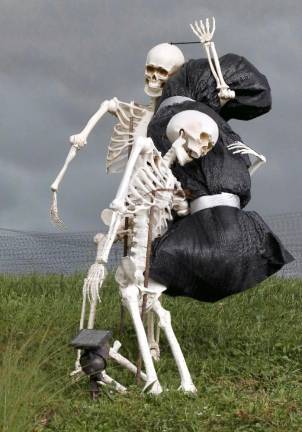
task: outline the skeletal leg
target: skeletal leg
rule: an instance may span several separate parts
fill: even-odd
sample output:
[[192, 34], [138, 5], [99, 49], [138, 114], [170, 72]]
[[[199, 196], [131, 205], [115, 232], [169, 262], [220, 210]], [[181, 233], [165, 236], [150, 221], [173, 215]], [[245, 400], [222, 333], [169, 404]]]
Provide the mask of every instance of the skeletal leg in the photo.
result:
[[126, 393], [127, 389], [122, 385], [109, 376], [104, 370], [102, 373], [102, 380], [97, 382], [100, 384], [110, 384], [114, 385], [115, 389], [116, 390], [120, 393]]
[[125, 288], [121, 288], [120, 291], [122, 296], [123, 302], [129, 311], [132, 318], [138, 341], [139, 347], [143, 360], [145, 367], [147, 378], [147, 382], [143, 390], [148, 389], [151, 394], [158, 394], [162, 392], [162, 389], [157, 377], [149, 347], [147, 338], [143, 323], [141, 317], [139, 307], [139, 290], [133, 283]]
[[170, 346], [178, 368], [180, 374], [181, 380], [181, 384], [180, 389], [186, 392], [191, 393], [195, 393], [198, 391], [194, 385], [184, 357], [171, 325], [171, 319], [170, 312], [164, 309], [159, 301], [160, 300], [155, 300], [152, 306], [153, 309], [158, 316], [160, 321], [160, 326], [164, 331]]
[[[109, 353], [109, 357], [114, 360], [119, 364], [135, 374], [136, 376], [137, 372], [137, 367], [126, 358], [119, 353], [118, 352], [119, 348], [120, 350], [121, 345], [119, 341], [115, 341], [112, 348], [110, 348]], [[140, 377], [145, 381], [147, 381], [147, 377], [145, 373], [141, 372]]]
[[152, 310], [148, 312], [147, 319], [147, 326], [148, 342], [151, 353], [152, 356], [154, 360], [159, 360], [160, 358], [160, 352], [159, 345], [156, 339], [155, 340], [154, 329], [154, 324], [155, 326], [154, 317], [154, 313]]

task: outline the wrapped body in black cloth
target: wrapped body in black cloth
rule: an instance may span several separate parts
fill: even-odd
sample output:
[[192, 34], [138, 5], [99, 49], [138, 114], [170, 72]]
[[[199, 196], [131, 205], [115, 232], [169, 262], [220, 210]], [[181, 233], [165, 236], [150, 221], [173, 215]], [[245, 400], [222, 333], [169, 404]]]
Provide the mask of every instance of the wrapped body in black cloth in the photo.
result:
[[[280, 269], [283, 265], [292, 261], [293, 257], [283, 246], [278, 238], [270, 229], [256, 212], [242, 210], [250, 200], [251, 181], [249, 171], [250, 161], [248, 155], [234, 154], [226, 146], [242, 140], [231, 128], [226, 121], [232, 118], [248, 120], [267, 112], [271, 106], [270, 88], [265, 77], [244, 58], [233, 54], [227, 54], [220, 59], [221, 67], [226, 82], [236, 93], [236, 97], [222, 106], [218, 97], [215, 80], [205, 59], [192, 60], [184, 64], [180, 71], [166, 83], [155, 114], [148, 128], [148, 134], [153, 140], [155, 145], [164, 155], [171, 146], [166, 134], [167, 124], [174, 115], [185, 110], [196, 110], [207, 114], [217, 123], [219, 130], [219, 138], [214, 148], [205, 156], [181, 166], [177, 163], [173, 165], [172, 170], [184, 189], [190, 193], [190, 201], [199, 197], [220, 194], [224, 192], [236, 195], [240, 200], [239, 208], [223, 205], [219, 205], [197, 211], [183, 218], [175, 219], [165, 234], [154, 241], [150, 271], [150, 278], [167, 286], [166, 294], [186, 296], [203, 301], [213, 302], [256, 285]], [[170, 105], [162, 102], [173, 96], [182, 96], [192, 99]]]

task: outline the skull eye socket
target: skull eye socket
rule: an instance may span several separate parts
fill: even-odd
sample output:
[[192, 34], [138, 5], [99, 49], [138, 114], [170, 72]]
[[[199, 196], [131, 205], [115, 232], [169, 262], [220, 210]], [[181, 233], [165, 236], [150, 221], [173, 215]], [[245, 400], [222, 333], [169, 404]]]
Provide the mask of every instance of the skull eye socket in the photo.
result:
[[163, 78], [169, 77], [168, 76], [168, 71], [161, 67], [157, 67], [152, 65], [147, 65], [146, 68], [146, 72], [150, 74], [157, 73]]
[[203, 132], [200, 134], [200, 138], [202, 141], [209, 140], [209, 135], [207, 133]]
[[203, 141], [208, 141], [207, 148], [207, 150], [211, 150], [214, 146], [212, 141], [211, 136], [204, 132], [200, 134], [200, 140]]
[[148, 73], [152, 73], [156, 70], [154, 66], [150, 65], [148, 65], [147, 67], [146, 65], [146, 70]]
[[167, 77], [168, 75], [168, 71], [163, 68], [159, 67], [158, 69], [157, 67], [157, 72], [163, 77]]

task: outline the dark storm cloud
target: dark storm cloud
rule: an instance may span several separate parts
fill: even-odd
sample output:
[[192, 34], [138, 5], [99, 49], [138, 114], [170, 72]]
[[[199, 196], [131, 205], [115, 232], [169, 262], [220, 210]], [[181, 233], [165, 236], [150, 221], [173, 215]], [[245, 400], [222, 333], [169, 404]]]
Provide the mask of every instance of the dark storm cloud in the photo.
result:
[[[249, 207], [263, 214], [282, 213], [288, 211], [301, 211], [300, 140], [300, 90], [301, 66], [300, 46], [301, 34], [299, 18], [302, 10], [301, 2], [265, 1], [189, 1], [185, 7], [182, 1], [168, 0], [163, 1], [113, 0], [107, 1], [47, 0], [7, 1], [1, 0], [0, 30], [1, 46], [0, 54], [1, 140], [0, 163], [2, 177], [0, 191], [1, 195], [0, 226], [19, 229], [52, 230], [48, 218], [50, 196], [49, 187], [61, 167], [69, 148], [68, 135], [79, 132], [104, 99], [115, 96], [123, 100], [147, 101], [143, 91], [143, 69], [147, 51], [156, 44], [164, 41], [195, 40], [188, 24], [196, 19], [215, 15], [217, 26], [215, 40], [218, 53], [234, 52], [246, 56], [268, 77], [273, 92], [273, 110], [268, 115], [250, 122], [232, 121], [232, 126], [248, 144], [268, 157], [267, 167], [258, 171], [253, 180], [253, 199]], [[98, 228], [100, 210], [108, 205], [115, 193], [119, 177], [106, 177], [104, 160], [113, 120], [107, 115], [88, 139], [88, 147], [78, 155], [62, 184], [59, 200], [61, 211], [68, 226], [73, 230], [88, 230]], [[186, 58], [205, 56], [199, 45], [184, 47]]]

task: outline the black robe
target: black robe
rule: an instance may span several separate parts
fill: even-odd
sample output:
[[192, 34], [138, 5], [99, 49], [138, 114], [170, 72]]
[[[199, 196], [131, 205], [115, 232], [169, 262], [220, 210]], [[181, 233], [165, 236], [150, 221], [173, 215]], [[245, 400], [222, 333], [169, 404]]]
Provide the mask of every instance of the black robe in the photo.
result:
[[162, 237], [154, 241], [151, 258], [150, 277], [166, 286], [165, 294], [186, 296], [203, 301], [213, 302], [256, 285], [280, 269], [283, 265], [292, 261], [293, 257], [283, 246], [278, 238], [270, 229], [256, 212], [242, 210], [250, 200], [250, 191], [251, 185], [249, 171], [250, 161], [247, 155], [234, 154], [225, 146], [241, 139], [231, 128], [226, 121], [232, 118], [248, 120], [269, 111], [271, 104], [270, 88], [266, 79], [254, 66], [242, 57], [232, 54], [227, 54], [220, 59], [223, 76], [226, 82], [236, 93], [236, 97], [221, 107], [215, 80], [205, 59], [191, 60], [184, 65], [179, 72], [166, 83], [158, 108], [162, 101], [172, 96], [184, 96], [195, 100], [164, 107], [156, 112], [148, 127], [148, 134], [153, 140], [155, 145], [164, 155], [171, 145], [166, 135], [167, 124], [174, 115], [184, 110], [197, 110], [205, 113], [214, 119], [219, 129], [219, 137], [215, 146], [207, 155], [182, 166], [176, 162], [171, 169], [189, 195], [189, 200], [205, 195], [211, 195], [227, 192], [239, 195], [241, 208], [219, 206], [202, 210], [183, 218], [176, 218]]

